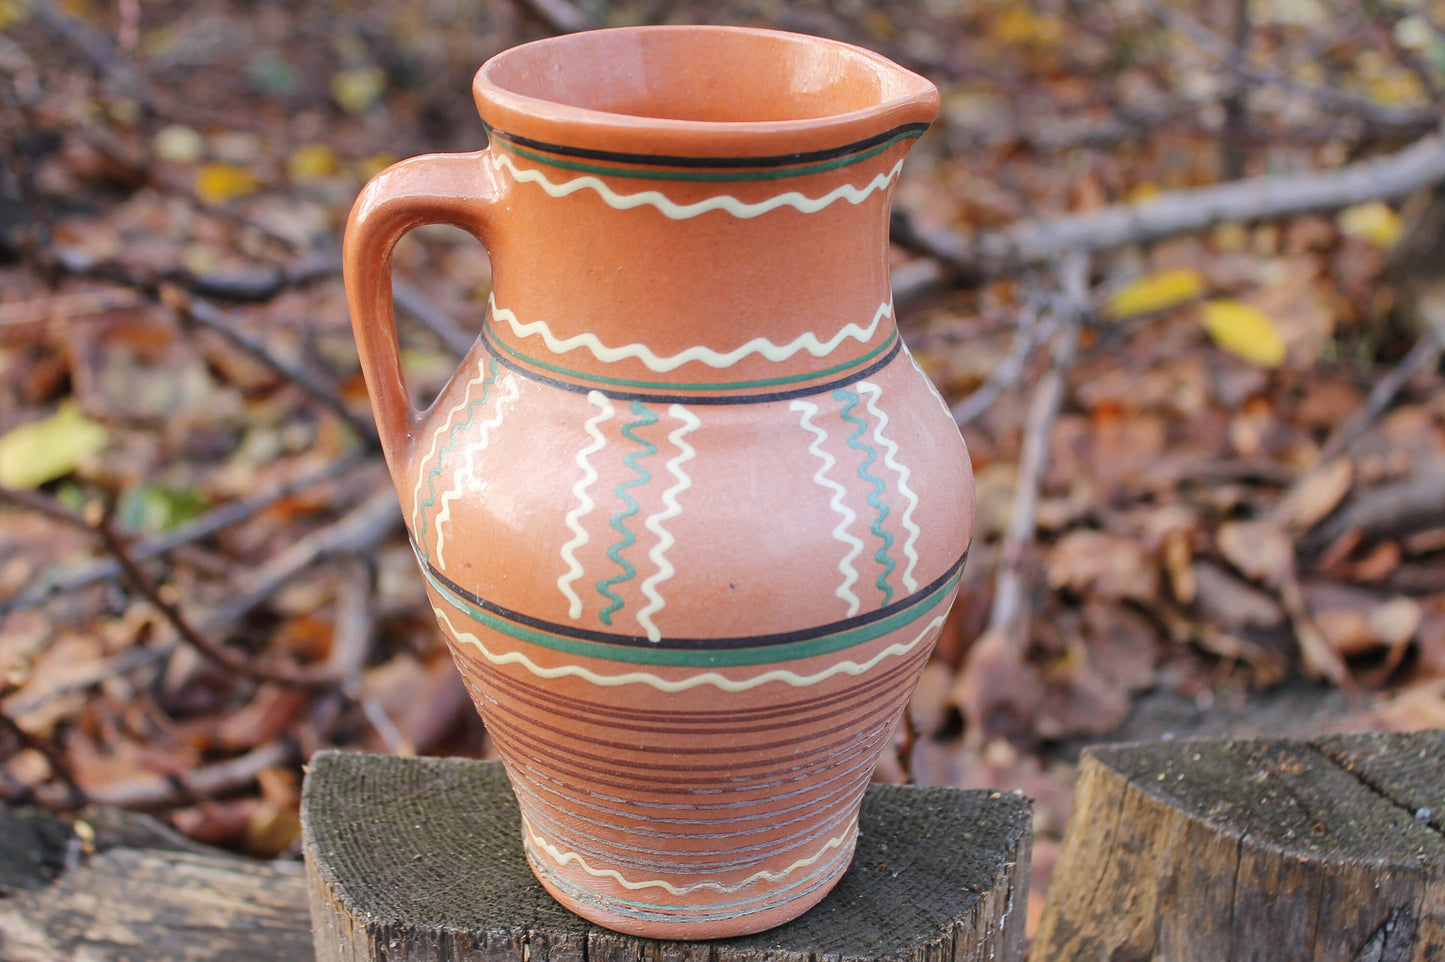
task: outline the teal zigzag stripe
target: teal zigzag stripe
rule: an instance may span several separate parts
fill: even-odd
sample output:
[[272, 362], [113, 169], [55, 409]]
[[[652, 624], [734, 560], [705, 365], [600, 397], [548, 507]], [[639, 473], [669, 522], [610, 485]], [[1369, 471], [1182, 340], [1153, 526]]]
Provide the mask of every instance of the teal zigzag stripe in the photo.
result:
[[425, 509], [434, 506], [438, 497], [435, 487], [435, 481], [443, 473], [447, 457], [455, 445], [459, 434], [471, 424], [477, 409], [487, 401], [490, 390], [497, 378], [499, 366], [495, 357], [490, 357], [488, 361], [488, 372], [483, 381], [481, 396], [470, 403], [464, 418], [453, 425], [446, 443], [438, 453], [436, 464], [430, 472], [427, 479], [428, 497], [421, 504], [422, 512], [421, 529], [417, 534], [416, 541], [421, 547], [425, 558], [429, 561], [429, 544], [426, 533], [428, 523]]
[[624, 522], [639, 512], [640, 506], [628, 492], [631, 488], [648, 483], [651, 479], [650, 473], [638, 460], [657, 454], [657, 446], [633, 433], [635, 428], [644, 427], [657, 423], [659, 416], [644, 406], [640, 401], [633, 400], [629, 409], [636, 419], [628, 423], [621, 432], [628, 440], [643, 446], [643, 450], [634, 451], [624, 458], [624, 464], [636, 473], [637, 477], [617, 485], [615, 495], [626, 504], [625, 508], [612, 517], [610, 524], [621, 536], [608, 550], [607, 555], [622, 569], [623, 573], [597, 582], [597, 590], [612, 602], [599, 616], [604, 624], [611, 626], [613, 614], [623, 607], [623, 599], [611, 590], [611, 586], [631, 580], [637, 572], [621, 553], [635, 543], [636, 537]]
[[866, 422], [852, 413], [860, 401], [859, 394], [838, 388], [832, 392], [835, 399], [845, 404], [839, 416], [856, 427], [847, 440], [848, 446], [864, 454], [864, 460], [859, 469], [859, 477], [872, 485], [873, 489], [867, 498], [867, 503], [875, 509], [876, 516], [871, 526], [872, 533], [883, 541], [874, 557], [886, 569], [877, 577], [876, 586], [885, 593], [884, 605], [891, 603], [894, 589], [886, 582], [896, 569], [896, 562], [887, 554], [893, 545], [894, 538], [883, 526], [890, 511], [880, 498], [886, 488], [882, 479], [872, 474], [868, 469], [877, 458], [876, 452], [869, 446], [859, 441], [867, 428]]

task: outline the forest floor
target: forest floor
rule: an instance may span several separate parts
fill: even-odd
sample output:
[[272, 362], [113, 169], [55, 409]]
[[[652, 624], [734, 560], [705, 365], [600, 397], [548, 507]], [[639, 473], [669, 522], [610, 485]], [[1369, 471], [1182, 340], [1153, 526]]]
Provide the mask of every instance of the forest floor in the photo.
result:
[[[1445, 214], [1433, 186], [1445, 173], [1438, 131], [1445, 77], [1445, 4], [1324, 0], [910, 3], [429, 0], [287, 4], [256, 0], [0, 0], [0, 796], [62, 807], [87, 800], [156, 812], [189, 836], [263, 857], [295, 856], [301, 763], [321, 746], [485, 757], [493, 751], [440, 641], [375, 442], [337, 267], [340, 228], [364, 180], [399, 156], [483, 145], [468, 86], [478, 64], [505, 47], [577, 25], [706, 22], [778, 27], [858, 42], [932, 78], [944, 92], [941, 118], [910, 156], [896, 194], [894, 267], [903, 337], [953, 405], [978, 473], [978, 530], [959, 600], [880, 778], [1023, 791], [1037, 799], [1035, 887], [1042, 894], [1064, 828], [1078, 752], [1092, 742], [1163, 737], [1445, 727], [1445, 399], [1438, 359], [1445, 328]], [[404, 240], [395, 259], [407, 378], [423, 398], [439, 390], [479, 325], [490, 284], [485, 251], [457, 230], [427, 227]]]

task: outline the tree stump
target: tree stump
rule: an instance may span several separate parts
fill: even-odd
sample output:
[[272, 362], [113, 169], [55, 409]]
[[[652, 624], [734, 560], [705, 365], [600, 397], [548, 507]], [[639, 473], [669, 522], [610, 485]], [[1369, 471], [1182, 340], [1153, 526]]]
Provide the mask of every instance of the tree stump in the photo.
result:
[[1036, 960], [1212, 962], [1323, 960], [1346, 962], [1400, 962], [1445, 958], [1445, 732], [1350, 735], [1311, 740], [1176, 741], [1088, 750], [1081, 764], [1073, 812], [1032, 956]]
[[87, 810], [72, 822], [41, 812], [0, 807], [0, 958], [8, 962], [56, 962], [70, 959], [91, 962], [232, 962], [294, 962], [311, 957], [309, 930], [304, 905], [306, 885], [299, 865], [250, 861], [192, 843], [147, 817], [108, 809]]
[[719, 962], [812, 962], [816, 959], [1022, 962], [1032, 804], [1021, 795], [874, 785], [866, 793], [860, 819], [861, 837], [852, 867], [822, 903], [798, 919], [762, 934], [707, 942], [660, 942], [622, 935], [592, 925], [562, 908], [537, 884], [524, 859], [518, 808], [500, 763], [450, 759], [400, 758], [329, 752], [314, 757], [305, 780], [302, 814], [317, 962], [460, 960], [545, 962], [624, 962], [700, 959]]

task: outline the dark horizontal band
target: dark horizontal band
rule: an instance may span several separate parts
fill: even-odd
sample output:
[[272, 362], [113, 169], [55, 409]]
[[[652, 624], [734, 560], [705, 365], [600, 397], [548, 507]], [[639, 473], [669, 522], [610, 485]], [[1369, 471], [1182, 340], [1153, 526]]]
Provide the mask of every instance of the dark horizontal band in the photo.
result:
[[495, 338], [488, 323], [483, 326], [480, 337], [485, 351], [503, 365], [524, 378], [574, 393], [587, 394], [595, 390], [613, 400], [692, 405], [733, 405], [774, 402], [824, 393], [869, 377], [888, 365], [899, 353], [902, 347], [901, 337], [893, 333], [891, 346], [882, 356], [864, 368], [847, 371], [840, 377], [826, 381], [806, 383], [795, 389], [749, 393], [716, 393], [722, 391], [738, 391], [736, 386], [712, 388], [702, 384], [695, 389], [714, 393], [682, 393], [675, 391], [639, 391], [619, 390], [614, 383], [601, 382], [579, 383], [549, 376], [523, 364], [508, 355], [506, 350]]
[[808, 628], [771, 634], [723, 637], [665, 637], [655, 643], [643, 636], [599, 631], [539, 619], [497, 604], [457, 584], [431, 564], [413, 542], [413, 548], [426, 574], [433, 584], [466, 604], [504, 620], [553, 635], [604, 645], [653, 651], [719, 651], [765, 648], [794, 644], [842, 634], [889, 620], [924, 602], [951, 585], [962, 572], [967, 558], [967, 551], [946, 571], [923, 588], [891, 604], [865, 614]]
[[549, 143], [490, 128], [486, 131], [489, 136], [511, 144], [561, 156], [623, 164], [699, 169], [760, 169], [795, 166], [835, 160], [859, 153], [900, 138], [921, 136], [929, 126], [926, 122], [902, 125], [865, 139], [837, 147], [805, 152], [755, 157], [697, 157], [616, 152]]

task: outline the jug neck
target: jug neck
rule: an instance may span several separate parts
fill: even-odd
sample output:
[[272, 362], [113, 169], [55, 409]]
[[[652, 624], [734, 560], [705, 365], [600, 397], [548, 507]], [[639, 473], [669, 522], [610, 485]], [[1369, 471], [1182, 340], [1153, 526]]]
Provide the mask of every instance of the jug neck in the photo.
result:
[[482, 341], [503, 365], [575, 390], [599, 390], [614, 396], [718, 403], [808, 393], [859, 378], [888, 362], [900, 347], [889, 290], [887, 235], [889, 204], [906, 152], [927, 125], [914, 121], [847, 144], [789, 155], [734, 157], [642, 155], [570, 146], [492, 130], [491, 153], [505, 218], [489, 238], [495, 279]]

